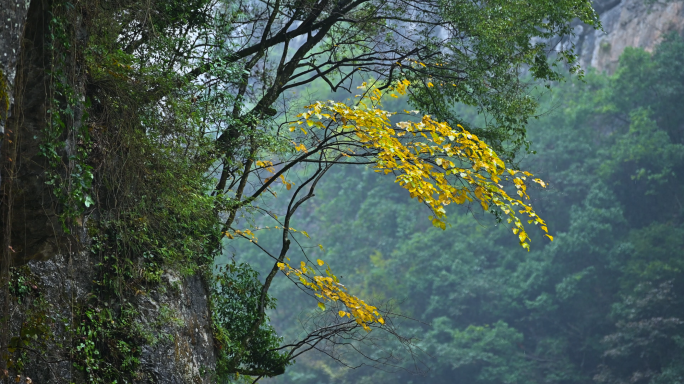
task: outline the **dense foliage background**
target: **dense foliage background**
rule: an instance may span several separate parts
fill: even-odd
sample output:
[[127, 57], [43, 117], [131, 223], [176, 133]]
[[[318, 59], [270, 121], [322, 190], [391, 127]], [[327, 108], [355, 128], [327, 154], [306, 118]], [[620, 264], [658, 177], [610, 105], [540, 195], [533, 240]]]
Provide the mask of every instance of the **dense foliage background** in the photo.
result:
[[[427, 209], [412, 202], [391, 178], [381, 177], [368, 168], [338, 167], [320, 185], [315, 199], [296, 217], [295, 228], [307, 230], [312, 239], [297, 238], [310, 257], [325, 259], [356, 293], [380, 303], [391, 298], [402, 313], [414, 319], [401, 325], [422, 350], [379, 369], [348, 369], [321, 354], [306, 355], [273, 382], [284, 383], [516, 383], [684, 383], [684, 178], [684, 41], [675, 35], [667, 37], [653, 54], [637, 49], [627, 49], [621, 58], [619, 68], [613, 76], [589, 72], [583, 81], [572, 79], [539, 96], [544, 114], [529, 123], [528, 134], [536, 153], [521, 160], [522, 164], [549, 183], [548, 190], [533, 191], [533, 202], [556, 238], [552, 243], [540, 236], [533, 239], [531, 253], [520, 248], [507, 228], [476, 207], [452, 213], [451, 227], [444, 231], [430, 226]], [[279, 305], [273, 323], [286, 340], [296, 337], [305, 327], [301, 321], [314, 302], [284, 280], [273, 295], [287, 305]], [[231, 253], [255, 266], [269, 264], [252, 244], [231, 242]], [[259, 235], [259, 243], [267, 248], [279, 235], [267, 231]], [[368, 364], [359, 354], [339, 357], [347, 365]], [[374, 345], [368, 351], [371, 357], [384, 353]], [[385, 353], [395, 346], [384, 343]]]

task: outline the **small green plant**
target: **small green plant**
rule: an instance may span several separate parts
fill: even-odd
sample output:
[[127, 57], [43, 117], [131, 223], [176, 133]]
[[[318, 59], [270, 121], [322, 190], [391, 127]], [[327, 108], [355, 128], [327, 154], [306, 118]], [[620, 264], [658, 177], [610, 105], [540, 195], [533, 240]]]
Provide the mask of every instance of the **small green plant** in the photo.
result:
[[[212, 317], [215, 337], [218, 344], [219, 358], [217, 365], [217, 374], [224, 379], [232, 376], [236, 373], [257, 376], [273, 376], [283, 373], [286, 366], [290, 364], [287, 353], [278, 352], [278, 346], [282, 340], [268, 323], [268, 318], [258, 311], [262, 286], [258, 279], [258, 273], [246, 264], [233, 262], [217, 268], [211, 283], [212, 295]], [[265, 309], [275, 309], [275, 299], [265, 296]]]
[[19, 324], [19, 329], [8, 338], [8, 344], [6, 360], [7, 367], [18, 373], [22, 372], [26, 363], [46, 351], [48, 343], [54, 339], [53, 325], [54, 321], [50, 314], [50, 307], [43, 296], [43, 292], [37, 276], [26, 266], [11, 268], [9, 291], [14, 305], [21, 310], [15, 315], [14, 322]]
[[93, 298], [90, 302], [85, 304], [76, 320], [75, 324], [69, 329], [73, 336], [74, 343], [72, 347], [73, 365], [76, 369], [85, 372], [90, 383], [108, 383], [127, 382], [135, 376], [140, 360], [141, 350], [137, 341], [140, 336], [131, 331], [133, 327], [137, 313], [132, 307], [122, 308], [118, 311], [104, 306], [105, 304]]

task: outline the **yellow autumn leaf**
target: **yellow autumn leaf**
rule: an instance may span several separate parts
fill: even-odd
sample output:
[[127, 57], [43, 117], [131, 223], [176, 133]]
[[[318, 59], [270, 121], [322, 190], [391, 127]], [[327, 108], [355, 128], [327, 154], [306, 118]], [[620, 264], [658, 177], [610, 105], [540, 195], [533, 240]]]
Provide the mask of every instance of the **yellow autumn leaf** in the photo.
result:
[[[410, 196], [429, 206], [434, 213], [433, 225], [446, 229], [446, 206], [453, 203], [460, 204], [477, 201], [485, 211], [495, 207], [509, 217], [508, 221], [514, 223], [523, 248], [529, 249], [529, 238], [516, 214], [518, 210], [535, 224], [544, 224], [525, 200], [529, 199], [526, 182], [531, 173], [509, 168], [486, 143], [459, 125], [452, 127], [445, 122], [436, 121], [429, 115], [424, 115], [419, 123], [405, 121], [396, 123], [397, 131], [392, 126], [388, 117], [394, 114], [380, 108], [383, 91], [371, 88], [360, 99], [357, 105], [349, 106], [342, 102], [317, 102], [307, 107], [308, 111], [301, 116], [305, 119], [314, 114], [318, 116], [340, 116], [343, 125], [337, 127], [331, 119], [325, 124], [315, 125], [321, 129], [342, 129], [353, 134], [360, 145], [374, 152], [376, 173], [393, 174], [397, 183], [409, 192]], [[515, 177], [513, 181], [517, 194], [510, 195], [500, 183], [504, 178], [504, 173]], [[411, 83], [404, 79], [395, 83], [388, 91], [404, 95]], [[533, 179], [535, 183], [545, 186], [544, 181]], [[462, 164], [460, 169], [455, 168], [455, 162]], [[426, 140], [414, 140], [414, 136], [422, 137]], [[420, 113], [417, 111], [404, 111], [410, 113]], [[434, 87], [431, 81], [426, 86]], [[363, 84], [361, 88], [367, 88], [368, 84]], [[445, 157], [453, 160], [445, 161]]]
[[[384, 321], [377, 308], [366, 303], [357, 297], [349, 294], [346, 287], [339, 283], [338, 279], [328, 267], [326, 271], [327, 276], [316, 275], [314, 270], [305, 267], [306, 263], [303, 261], [299, 263], [302, 268], [298, 269], [292, 268], [288, 263], [278, 263], [279, 268], [288, 275], [291, 273], [299, 278], [299, 282], [307, 288], [313, 291], [315, 295], [321, 299], [318, 303], [319, 308], [325, 311], [325, 302], [330, 301], [339, 301], [349, 309], [351, 313], [339, 310], [338, 314], [342, 317], [346, 315], [354, 318], [357, 323], [363, 327], [366, 331], [370, 331], [368, 324], [375, 322], [383, 325]], [[317, 262], [320, 266], [325, 263], [318, 258]]]
[[295, 146], [295, 150], [300, 151], [307, 153], [308, 153], [308, 150], [307, 150], [305, 145], [303, 144], [297, 144], [293, 142], [293, 143]]

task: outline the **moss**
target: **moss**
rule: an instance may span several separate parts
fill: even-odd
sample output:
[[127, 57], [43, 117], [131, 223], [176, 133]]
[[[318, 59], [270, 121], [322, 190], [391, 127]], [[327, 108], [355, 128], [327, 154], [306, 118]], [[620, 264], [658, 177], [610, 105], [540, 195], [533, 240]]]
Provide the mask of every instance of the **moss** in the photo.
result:
[[4, 114], [8, 111], [10, 106], [9, 87], [4, 72], [0, 68], [0, 108], [4, 109], [0, 112], [0, 117], [4, 118]]
[[13, 308], [19, 309], [11, 315], [10, 322], [10, 332], [6, 358], [7, 367], [18, 374], [22, 373], [26, 363], [45, 353], [50, 342], [54, 340], [54, 320], [50, 313], [50, 308], [44, 296], [44, 290], [37, 275], [32, 272], [28, 266], [11, 268], [9, 290]]

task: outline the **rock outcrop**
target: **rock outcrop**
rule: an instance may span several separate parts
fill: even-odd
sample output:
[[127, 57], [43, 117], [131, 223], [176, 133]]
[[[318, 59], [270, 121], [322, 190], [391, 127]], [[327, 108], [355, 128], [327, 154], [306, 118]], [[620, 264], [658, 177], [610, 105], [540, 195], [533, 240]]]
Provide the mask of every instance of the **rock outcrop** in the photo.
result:
[[684, 32], [684, 1], [678, 0], [663, 1], [635, 0], [594, 0], [594, 6], [600, 16], [603, 30], [599, 30], [587, 25], [578, 25], [576, 30], [577, 36], [577, 51], [579, 55], [580, 64], [584, 69], [593, 68], [611, 73], [616, 69], [619, 57], [627, 47], [638, 47], [650, 51], [660, 42], [665, 34], [673, 32], [681, 34]]
[[[182, 277], [172, 271], [166, 271], [157, 289], [141, 292], [130, 303], [138, 311], [130, 327], [139, 329], [144, 338], [138, 344], [142, 346], [142, 351], [131, 351], [140, 358], [135, 374], [139, 382], [176, 384], [191, 383], [209, 383], [216, 364], [208, 303], [208, 293], [199, 276]], [[75, 383], [88, 381], [83, 372], [74, 368], [70, 349], [63, 346], [79, 344], [79, 340], [73, 340], [73, 333], [66, 330], [83, 324], [73, 324], [75, 306], [83, 307], [92, 293], [97, 273], [98, 260], [87, 251], [66, 256], [60, 255], [46, 261], [31, 261], [24, 269], [23, 281], [35, 284], [35, 291], [41, 291], [45, 302], [40, 304], [50, 315], [46, 322], [53, 333], [43, 347], [41, 356], [33, 356], [32, 342], [28, 344], [29, 363], [23, 368], [22, 382], [29, 377], [33, 383]], [[32, 314], [31, 308], [36, 306], [27, 295], [26, 300], [13, 308], [11, 329], [13, 334], [21, 334], [20, 328], [28, 323]], [[102, 310], [121, 311], [122, 304], [112, 299], [108, 308], [100, 306]], [[95, 330], [94, 322], [86, 317], [85, 324]], [[38, 333], [38, 338], [46, 336]]]
[[[69, 112], [74, 130], [78, 129], [83, 119], [87, 75], [81, 57], [69, 54], [63, 65], [70, 73], [55, 74], [49, 44], [52, 1], [0, 0], [0, 134], [0, 233], [0, 287], [0, 382], [37, 383], [113, 382], [104, 372], [110, 362], [97, 356], [102, 351], [116, 351], [117, 367], [138, 382], [179, 384], [184, 383], [210, 383], [216, 363], [207, 285], [200, 273], [182, 273], [169, 269], [155, 279], [158, 283], [153, 286], [136, 285], [135, 295], [124, 296], [112, 291], [98, 298], [94, 292], [101, 291], [103, 270], [112, 266], [103, 264], [102, 257], [88, 251], [91, 238], [86, 233], [83, 216], [74, 220], [71, 231], [64, 231], [58, 217], [58, 210], [48, 177], [51, 169], [43, 153], [51, 106], [60, 103], [64, 97], [54, 85], [51, 76], [70, 87], [76, 105]], [[63, 135], [56, 138], [62, 144], [54, 149], [68, 166], [76, 145], [73, 137]], [[80, 25], [73, 23], [74, 44], [83, 44], [87, 39]], [[59, 176], [72, 169], [66, 166], [51, 172]], [[119, 345], [88, 345], [98, 343], [126, 343], [123, 347]], [[115, 324], [121, 318], [128, 319], [125, 325]], [[127, 349], [127, 357], [120, 354]]]

